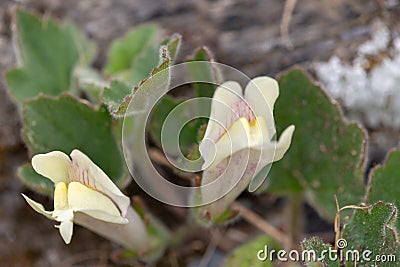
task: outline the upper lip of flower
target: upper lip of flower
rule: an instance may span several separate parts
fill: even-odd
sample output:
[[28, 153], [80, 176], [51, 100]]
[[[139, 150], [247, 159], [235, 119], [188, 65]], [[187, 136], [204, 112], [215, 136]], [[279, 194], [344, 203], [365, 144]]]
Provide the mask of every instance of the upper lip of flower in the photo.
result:
[[71, 159], [65, 154], [59, 151], [55, 151], [44, 154], [35, 155], [32, 159], [32, 165], [35, 171], [53, 181], [55, 185], [54, 198], [54, 211], [46, 211], [42, 205], [30, 199], [26, 195], [22, 195], [33, 209], [51, 219], [61, 222], [58, 227], [65, 242], [68, 244], [72, 238], [74, 212], [81, 212], [93, 218], [112, 223], [125, 224], [129, 222], [125, 217], [130, 203], [129, 198], [125, 196], [101, 169], [96, 165], [84, 154], [78, 150], [73, 150], [71, 154]]
[[268, 77], [256, 77], [246, 86], [244, 96], [240, 85], [236, 82], [230, 81], [226, 82], [217, 88], [213, 97], [210, 118], [203, 140], [200, 145], [199, 150], [204, 160], [203, 169], [213, 168], [225, 158], [243, 149], [249, 148], [264, 151], [264, 158], [267, 153], [272, 151], [274, 155], [269, 156], [270, 161], [275, 161], [280, 159], [289, 147], [291, 138], [294, 130], [294, 126], [289, 126], [282, 134], [279, 142], [270, 140], [276, 135], [272, 109], [279, 94], [279, 88], [276, 80]]
[[76, 149], [70, 153], [71, 159], [65, 154], [59, 151], [53, 151], [46, 154], [41, 154], [35, 155], [32, 159], [32, 165], [36, 172], [48, 178], [53, 181], [56, 186], [60, 181], [68, 184], [72, 182], [78, 182], [103, 194], [112, 200], [120, 211], [122, 216], [125, 216], [130, 203], [129, 198], [124, 195], [105, 173], [83, 153]]

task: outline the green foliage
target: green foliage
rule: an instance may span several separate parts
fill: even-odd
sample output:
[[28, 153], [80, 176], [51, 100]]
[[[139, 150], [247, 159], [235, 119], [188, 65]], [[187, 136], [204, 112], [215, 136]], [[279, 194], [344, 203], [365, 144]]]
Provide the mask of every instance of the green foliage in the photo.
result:
[[[375, 203], [379, 201], [383, 201], [387, 203], [391, 203], [396, 205], [396, 207], [400, 207], [400, 189], [399, 182], [400, 170], [399, 166], [400, 162], [400, 150], [396, 149], [391, 151], [388, 155], [386, 160], [383, 166], [379, 166], [372, 170], [369, 176], [369, 182], [367, 194], [367, 203]], [[400, 230], [400, 224], [398, 224], [396, 229]]]
[[[120, 147], [120, 136], [122, 132], [122, 120], [117, 119], [124, 115], [134, 94], [139, 96], [138, 106], [159, 96], [154, 91], [165, 92], [170, 82], [171, 74], [169, 68], [175, 60], [181, 43], [181, 36], [176, 34], [160, 43], [160, 32], [157, 26], [148, 24], [137, 27], [112, 44], [108, 54], [107, 64], [101, 72], [89, 66], [96, 52], [95, 46], [71, 24], [59, 24], [52, 20], [41, 19], [18, 9], [16, 16], [18, 40], [17, 51], [21, 61], [21, 66], [7, 73], [7, 81], [12, 94], [22, 108], [23, 126], [23, 136], [31, 155], [57, 150], [68, 154], [74, 149], [78, 149], [89, 156], [114, 182], [120, 185], [124, 183], [127, 176], [124, 159]], [[363, 180], [365, 149], [365, 134], [357, 124], [345, 121], [336, 103], [332, 100], [299, 69], [294, 69], [280, 77], [280, 95], [275, 106], [275, 118], [278, 134], [290, 124], [296, 124], [296, 131], [290, 149], [283, 159], [273, 165], [268, 182], [262, 189], [280, 195], [301, 195], [325, 218], [332, 220], [336, 213], [335, 194], [342, 206], [360, 203], [365, 195]], [[395, 255], [398, 260], [400, 253], [396, 230], [397, 224], [397, 208], [400, 204], [400, 190], [398, 186], [400, 150], [393, 150], [388, 156], [385, 164], [374, 169], [370, 174], [366, 202], [376, 204], [356, 210], [345, 226], [342, 234], [349, 244], [343, 252], [353, 249], [361, 251], [368, 249], [372, 251], [371, 259], [378, 255]], [[211, 98], [218, 84], [223, 80], [217, 67], [209, 63], [215, 61], [207, 48], [203, 47], [195, 52], [188, 62], [205, 62], [203, 65], [188, 65], [188, 72], [194, 82], [194, 96]], [[227, 259], [225, 266], [273, 266], [272, 262], [257, 260], [257, 252], [266, 245], [271, 249], [280, 249], [269, 237], [260, 236], [236, 249]], [[199, 158], [198, 144], [204, 134], [207, 119], [203, 118], [189, 121], [179, 133], [179, 149], [192, 160]], [[135, 258], [152, 258], [162, 253], [170, 236], [160, 223], [148, 214], [140, 213], [144, 220], [150, 219], [148, 230], [154, 250], [150, 255], [139, 255], [135, 252], [125, 251], [119, 255], [121, 260], [131, 260]], [[152, 112], [149, 127], [151, 138], [161, 147], [161, 129], [167, 115], [183, 101], [166, 94], [157, 104]], [[18, 168], [18, 176], [26, 186], [40, 193], [51, 195], [54, 189], [53, 183], [48, 179], [36, 173], [29, 163]], [[131, 124], [125, 137], [139, 143], [146, 137], [136, 131], [146, 124], [145, 116], [128, 117], [124, 122]], [[302, 250], [315, 250], [317, 254], [333, 248], [315, 237], [302, 242]], [[136, 169], [145, 176], [153, 174], [141, 162], [144, 152], [137, 149], [133, 158]], [[189, 118], [191, 114], [209, 112], [210, 105], [193, 105], [176, 117]], [[309, 261], [306, 265], [337, 267], [339, 262], [326, 257], [315, 262]], [[218, 219], [222, 224], [237, 214], [228, 210]], [[99, 105], [95, 107], [84, 100], [73, 97], [69, 93], [78, 94]], [[176, 136], [169, 135], [163, 144], [174, 146]], [[395, 263], [379, 263], [379, 266], [395, 266]], [[378, 262], [363, 262], [360, 266]], [[167, 152], [177, 149], [166, 147]], [[216, 84], [200, 82], [206, 80]], [[351, 261], [345, 266], [353, 266]]]
[[[217, 67], [207, 63], [208, 64], [196, 65], [188, 65], [188, 71], [193, 81], [211, 81], [212, 83], [197, 82], [193, 83], [196, 97], [207, 97], [211, 98], [216, 88], [216, 84], [220, 83], [222, 78]], [[208, 119], [204, 118], [197, 118], [184, 125], [179, 136], [179, 142], [180, 148], [183, 154], [190, 157], [191, 160], [195, 160], [200, 156], [198, 152], [198, 142], [203, 138], [198, 138], [201, 133], [202, 126], [207, 124]], [[170, 112], [178, 105], [185, 100], [177, 100], [169, 96], [164, 96], [154, 108], [152, 115], [152, 120], [150, 124], [150, 132], [153, 139], [157, 145], [161, 146], [161, 131], [163, 123]], [[196, 62], [200, 61], [205, 62], [215, 62], [206, 46], [196, 50], [194, 54], [187, 62]], [[187, 110], [184, 112], [180, 112], [178, 115], [190, 117], [190, 114], [204, 114], [204, 112], [197, 112], [197, 109], [210, 111], [210, 106], [206, 106], [203, 101], [201, 105], [190, 106], [191, 110]], [[173, 140], [169, 141], [165, 140], [164, 145], [174, 144]], [[165, 149], [168, 151], [174, 151], [173, 147]], [[176, 136], [171, 136], [171, 138], [176, 138]]]
[[[168, 115], [176, 106], [185, 100], [175, 99], [167, 95], [160, 100], [154, 108], [152, 114], [152, 119], [150, 125], [150, 133], [153, 139], [160, 148], [161, 146], [161, 132], [164, 122]], [[201, 126], [205, 124], [204, 119], [199, 118], [190, 121], [184, 125], [177, 125], [177, 127], [183, 126], [179, 134], [179, 147], [183, 154], [187, 155], [193, 151], [200, 141], [199, 137]], [[178, 136], [166, 133], [168, 134], [164, 134], [163, 147], [170, 154], [177, 155], [179, 151], [174, 151], [177, 149], [174, 144], [177, 137]], [[173, 122], [183, 121], [188, 118], [193, 114], [194, 110], [186, 110], [181, 112], [177, 112]], [[193, 109], [193, 106], [189, 107]]]
[[[194, 83], [195, 95], [197, 97], [207, 97], [212, 98], [217, 85], [222, 83], [222, 78], [220, 73], [216, 66], [210, 64], [200, 65], [188, 65], [188, 69], [190, 74], [193, 81], [200, 81], [198, 80], [207, 81], [211, 81], [215, 84], [205, 83]], [[189, 58], [188, 62], [194, 62], [198, 61], [209, 62], [214, 62], [214, 58], [212, 56], [210, 52], [207, 47], [203, 47], [194, 52], [193, 58]]]
[[20, 166], [17, 171], [17, 175], [26, 186], [30, 188], [39, 193], [46, 195], [52, 195], [54, 191], [54, 184], [52, 181], [45, 177], [35, 172], [35, 171], [30, 164], [25, 164], [21, 166]]
[[150, 240], [151, 248], [149, 251], [143, 254], [139, 253], [139, 255], [136, 251], [125, 249], [113, 255], [113, 260], [120, 264], [124, 263], [130, 266], [135, 264], [139, 260], [146, 262], [153, 262], [160, 257], [161, 257], [165, 250], [169, 240], [171, 239], [170, 233], [166, 227], [156, 218], [146, 211], [141, 202], [142, 201], [135, 197], [132, 206], [140, 216], [142, 220], [146, 221], [146, 226]]
[[109, 108], [112, 113], [124, 113], [126, 110], [126, 106], [123, 107], [125, 108], [120, 110], [120, 105], [124, 102], [126, 97], [130, 95], [132, 92], [132, 88], [122, 81], [115, 80], [111, 82], [110, 87], [105, 88], [103, 92], [103, 100], [104, 102]]
[[[361, 206], [356, 209], [351, 219], [345, 224], [341, 239], [338, 243], [339, 249], [335, 250], [329, 245], [324, 243], [319, 239], [315, 237], [302, 242], [302, 250], [314, 250], [318, 258], [317, 261], [311, 261], [306, 264], [309, 266], [317, 266], [336, 267], [341, 266], [340, 262], [345, 263], [346, 267], [357, 266], [398, 266], [394, 259], [398, 260], [400, 256], [400, 245], [396, 231], [397, 215], [397, 208], [392, 204], [387, 204], [382, 202], [378, 202], [370, 206]], [[323, 250], [328, 251], [330, 250], [335, 253], [330, 254], [329, 252], [322, 254]]]
[[[387, 204], [382, 202], [378, 202], [367, 209], [358, 209], [351, 220], [346, 225], [344, 229], [343, 236], [346, 240], [348, 245], [345, 250], [357, 250], [361, 253], [368, 249], [373, 253], [368, 256], [371, 258], [371, 262], [361, 262], [362, 265], [356, 265], [359, 266], [371, 266], [374, 264], [381, 266], [397, 266], [396, 262], [385, 262], [373, 261], [378, 257], [391, 255], [395, 255], [396, 259], [400, 259], [400, 245], [396, 231], [397, 217], [397, 208], [392, 204]], [[353, 266], [353, 262], [349, 262], [346, 266]]]
[[275, 123], [279, 133], [290, 124], [296, 125], [296, 130], [289, 150], [281, 161], [273, 164], [269, 177], [267, 191], [284, 195], [304, 193], [306, 199], [323, 217], [332, 220], [336, 212], [334, 197], [335, 193], [342, 205], [359, 204], [365, 193], [362, 174], [364, 169], [365, 137], [364, 131], [355, 123], [349, 123], [345, 122], [337, 104], [332, 100], [299, 69], [294, 69], [282, 75], [279, 81], [280, 87], [280, 95], [275, 105]]
[[[145, 65], [154, 63], [147, 72], [148, 75], [152, 69], [157, 64], [158, 58], [157, 48], [159, 31], [155, 25], [151, 24], [144, 24], [130, 31], [123, 37], [113, 42], [108, 53], [108, 62], [103, 71], [108, 75], [117, 75], [123, 73], [124, 77], [129, 80], [133, 78], [130, 74], [130, 69], [144, 68], [143, 63]], [[150, 61], [145, 60], [150, 58]]]
[[74, 149], [78, 149], [87, 155], [117, 184], [122, 182], [125, 177], [124, 159], [112, 132], [112, 118], [104, 105], [96, 109], [92, 107], [86, 102], [78, 100], [71, 96], [67, 95], [63, 95], [57, 98], [43, 96], [26, 102], [23, 109], [23, 124], [24, 122], [23, 136], [31, 154], [46, 153], [54, 150], [58, 150], [68, 154]]
[[75, 44], [75, 48], [78, 52], [79, 56], [79, 63], [78, 61], [79, 66], [86, 66], [91, 64], [96, 55], [97, 51], [97, 47], [94, 42], [90, 41], [74, 24], [70, 23], [66, 23], [65, 26], [66, 30], [70, 32], [69, 33]]
[[224, 266], [227, 267], [259, 267], [270, 267], [274, 266], [272, 262], [268, 259], [265, 261], [260, 261], [257, 257], [257, 252], [260, 250], [264, 250], [265, 245], [268, 247], [268, 251], [273, 250], [279, 250], [278, 246], [269, 236], [261, 235], [244, 244], [235, 249], [232, 253], [226, 260]]
[[146, 78], [150, 75], [152, 71], [157, 65], [159, 61], [159, 47], [148, 47], [140, 54], [132, 60], [132, 67], [129, 72], [129, 76], [126, 80], [131, 84], [135, 85], [139, 84], [142, 80]]
[[[328, 253], [323, 253], [323, 251], [333, 251], [335, 249], [328, 244], [324, 244], [322, 240], [316, 237], [312, 237], [312, 238], [304, 240], [301, 244], [302, 254], [303, 252], [305, 256], [305, 262], [307, 266], [314, 267], [320, 266], [329, 267], [340, 267], [340, 262], [334, 257], [337, 257], [337, 252], [331, 253], [332, 258]], [[307, 257], [313, 252], [315, 252], [315, 258]], [[309, 253], [304, 253], [306, 250]]]
[[65, 24], [60, 26], [52, 20], [42, 20], [24, 11], [18, 10], [16, 15], [17, 21], [18, 47], [23, 66], [12, 70], [7, 73], [7, 80], [10, 91], [16, 100], [21, 104], [23, 100], [37, 96], [41, 93], [53, 96], [56, 96], [65, 91], [71, 89], [71, 82], [74, 68], [80, 61], [85, 62], [89, 62], [94, 53], [94, 46], [85, 40], [83, 36], [71, 25]]
[[179, 51], [182, 39], [181, 35], [176, 33], [175, 33], [161, 43], [161, 48], [164, 48], [164, 51], [161, 56], [164, 60], [169, 58], [171, 60], [175, 60]]
[[108, 85], [107, 83], [96, 70], [90, 67], [86, 66], [77, 66], [74, 71], [74, 85], [80, 92], [84, 93], [87, 98], [93, 103], [98, 103], [101, 101], [102, 97], [101, 98], [104, 88]]
[[116, 116], [124, 114], [128, 105], [135, 88], [142, 81], [149, 77], [154, 68], [156, 68], [159, 62], [159, 30], [156, 25], [150, 24], [144, 24], [132, 30], [120, 39], [113, 42], [108, 53], [108, 62], [104, 70], [106, 74], [114, 78], [109, 87], [105, 88], [103, 94], [103, 100], [109, 107], [111, 112]]
[[[159, 54], [160, 61], [154, 63], [151, 67], [149, 72], [143, 73], [137, 83], [134, 83], [128, 79], [123, 79], [117, 82], [112, 82], [110, 88], [105, 89], [103, 95], [105, 103], [109, 106], [111, 112], [114, 116], [119, 117], [124, 115], [132, 98], [132, 96], [139, 87], [145, 88], [144, 83], [151, 77], [162, 70], [170, 66], [174, 61], [181, 42], [181, 35], [173, 35], [172, 37], [164, 41], [159, 50]], [[159, 74], [157, 79], [151, 79], [151, 86], [157, 87], [160, 86], [164, 86], [163, 83], [169, 84], [169, 77], [162, 77]], [[146, 86], [150, 85], [149, 82]], [[167, 71], [163, 73], [168, 73]]]
[[[150, 133], [153, 139], [160, 148], [161, 146], [161, 132], [163, 124], [168, 115], [178, 104], [182, 102], [182, 101], [177, 100], [170, 96], [166, 95], [160, 100], [154, 108], [152, 112], [152, 119], [150, 125]], [[171, 144], [172, 146], [173, 142], [171, 139], [171, 142], [165, 142], [166, 145]], [[171, 136], [171, 138], [176, 138], [175, 136]]]

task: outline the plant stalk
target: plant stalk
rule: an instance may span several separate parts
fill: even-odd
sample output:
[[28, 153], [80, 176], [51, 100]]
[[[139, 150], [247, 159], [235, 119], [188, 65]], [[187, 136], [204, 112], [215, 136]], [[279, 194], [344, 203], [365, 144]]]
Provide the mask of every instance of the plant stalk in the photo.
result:
[[286, 225], [285, 229], [289, 236], [289, 242], [285, 245], [285, 249], [291, 250], [292, 249], [299, 249], [299, 245], [303, 234], [303, 225], [304, 221], [303, 214], [304, 210], [303, 209], [303, 194], [299, 193], [298, 194], [294, 194], [289, 197], [289, 202], [288, 204]]

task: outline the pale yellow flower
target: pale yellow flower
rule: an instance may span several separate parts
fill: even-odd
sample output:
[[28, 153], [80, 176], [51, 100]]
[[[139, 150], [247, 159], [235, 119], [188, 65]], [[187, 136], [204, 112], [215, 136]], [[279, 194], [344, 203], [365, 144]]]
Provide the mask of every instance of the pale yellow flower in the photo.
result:
[[[56, 226], [59, 230], [62, 237], [66, 244], [70, 243], [73, 232], [73, 222], [82, 225], [99, 234], [104, 236], [129, 248], [136, 248], [148, 243], [146, 229], [141, 219], [130, 206], [130, 199], [121, 192], [118, 188], [100, 168], [96, 165], [84, 154], [78, 150], [73, 150], [71, 154], [71, 159], [65, 154], [59, 151], [55, 151], [44, 154], [35, 155], [32, 159], [32, 165], [36, 172], [50, 179], [55, 184], [54, 197], [54, 211], [46, 211], [42, 204], [38, 203], [23, 195], [30, 206], [36, 211], [53, 220], [60, 222], [60, 224]], [[135, 220], [135, 222], [130, 222], [130, 220]]]
[[212, 189], [202, 190], [201, 195], [204, 204], [209, 199], [215, 199], [227, 188], [232, 188], [232, 190], [213, 203], [207, 205], [202, 208], [211, 219], [215, 219], [223, 213], [226, 209], [250, 183], [253, 178], [267, 165], [282, 158], [290, 146], [295, 126], [292, 125], [285, 129], [278, 141], [272, 140], [276, 133], [273, 115], [274, 104], [279, 94], [279, 89], [277, 81], [268, 77], [257, 77], [248, 84], [243, 95], [241, 86], [236, 82], [226, 82], [217, 88], [213, 97], [210, 117], [205, 134], [199, 148], [201, 155], [204, 160], [204, 170], [200, 185], [205, 185], [220, 179]]

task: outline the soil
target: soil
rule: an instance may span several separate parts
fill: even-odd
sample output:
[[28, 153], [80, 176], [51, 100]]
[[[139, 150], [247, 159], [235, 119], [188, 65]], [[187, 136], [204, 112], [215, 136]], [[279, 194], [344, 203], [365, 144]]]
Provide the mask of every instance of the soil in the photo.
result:
[[[311, 0], [298, 0], [289, 26], [289, 39], [294, 47], [288, 47], [279, 34], [284, 1], [280, 0], [259, 1], [255, 0], [172, 0], [168, 1], [148, 0], [35, 0], [0, 0], [0, 73], [4, 73], [16, 64], [13, 52], [11, 29], [13, 11], [19, 7], [44, 15], [74, 22], [92, 39], [99, 45], [99, 52], [94, 65], [100, 68], [104, 63], [107, 49], [113, 39], [122, 35], [130, 28], [144, 22], [158, 23], [169, 34], [176, 32], [182, 34], [184, 42], [178, 61], [182, 61], [199, 46], [208, 46], [215, 56], [216, 61], [233, 66], [251, 77], [259, 75], [275, 75], [281, 71], [296, 64], [310, 70], [311, 62], [327, 60], [334, 54], [350, 61], [359, 44], [370, 37], [370, 27], [373, 20], [379, 17], [393, 29], [400, 29], [400, 7], [389, 3], [398, 1], [370, 0], [333, 0], [329, 1]], [[27, 206], [20, 194], [25, 192], [34, 199], [45, 204], [49, 210], [52, 205], [49, 199], [27, 190], [15, 175], [16, 168], [29, 159], [20, 136], [19, 112], [7, 92], [5, 80], [2, 74], [0, 87], [0, 266], [115, 266], [109, 258], [110, 253], [116, 246], [80, 227], [75, 227], [75, 234], [71, 244], [66, 246], [53, 226], [53, 222], [39, 215]], [[206, 230], [188, 241], [185, 246], [169, 249], [158, 266], [187, 266], [191, 262], [201, 258], [209, 242], [212, 230]], [[272, 196], [264, 196], [262, 200], [245, 195], [244, 199], [276, 226], [282, 224], [280, 216], [284, 200], [277, 199]], [[217, 266], [224, 254], [255, 231], [241, 222], [225, 231], [226, 238], [217, 244], [220, 258], [213, 258], [211, 266]], [[375, 161], [379, 162], [388, 148], [396, 144], [396, 130], [380, 145], [374, 141], [375, 131], [373, 132], [370, 153]], [[307, 233], [318, 232], [326, 233], [332, 230], [330, 222], [324, 222], [310, 207], [306, 207], [308, 220], [317, 222], [307, 226]], [[177, 209], [174, 214], [185, 214], [183, 210]], [[134, 266], [146, 266], [138, 263]]]

